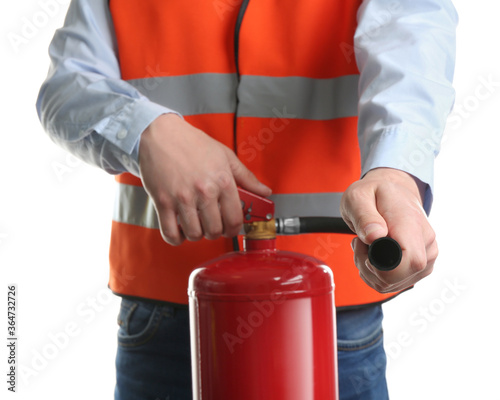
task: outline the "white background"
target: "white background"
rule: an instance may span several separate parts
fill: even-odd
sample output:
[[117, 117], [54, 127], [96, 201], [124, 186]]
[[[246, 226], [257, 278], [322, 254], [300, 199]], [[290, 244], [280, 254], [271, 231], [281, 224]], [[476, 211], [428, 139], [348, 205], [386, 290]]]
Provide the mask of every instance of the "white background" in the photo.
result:
[[[110, 219], [114, 196], [114, 180], [101, 171], [83, 164], [52, 144], [39, 125], [34, 106], [38, 89], [48, 69], [47, 48], [54, 31], [63, 21], [69, 0], [54, 1], [49, 13], [39, 1], [25, 0], [4, 5], [1, 15], [1, 75], [2, 87], [0, 164], [1, 178], [0, 201], [0, 253], [1, 301], [0, 345], [1, 397], [7, 392], [6, 311], [7, 284], [18, 284], [18, 361], [24, 368], [18, 375], [17, 398], [85, 399], [89, 398], [110, 399], [113, 393], [118, 301], [107, 289]], [[496, 2], [483, 0], [455, 0], [460, 17], [456, 74], [457, 106], [449, 122], [436, 168], [436, 191], [431, 219], [438, 236], [441, 252], [433, 275], [385, 306], [385, 328], [389, 386], [392, 399], [500, 399], [498, 387], [500, 352], [498, 298], [500, 227], [497, 166], [500, 141], [498, 118], [500, 111], [500, 64], [498, 16], [500, 9]], [[28, 20], [37, 24], [23, 43], [12, 46], [12, 34], [20, 35]]]

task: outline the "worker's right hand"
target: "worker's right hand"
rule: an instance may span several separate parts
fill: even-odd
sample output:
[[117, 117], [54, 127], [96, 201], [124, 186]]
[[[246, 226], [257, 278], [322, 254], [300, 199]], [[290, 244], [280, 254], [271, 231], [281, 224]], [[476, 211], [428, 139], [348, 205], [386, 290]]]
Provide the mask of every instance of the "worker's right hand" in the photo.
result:
[[226, 237], [236, 236], [242, 228], [243, 214], [236, 185], [262, 196], [269, 196], [272, 190], [260, 182], [255, 175], [244, 166], [230, 149], [193, 126], [175, 114], [165, 114], [155, 119], [141, 135], [139, 151], [139, 162], [141, 177], [144, 187], [154, 203], [158, 216], [161, 233], [165, 241], [172, 245], [179, 245], [186, 239], [194, 241], [204, 238], [217, 239], [222, 235]]

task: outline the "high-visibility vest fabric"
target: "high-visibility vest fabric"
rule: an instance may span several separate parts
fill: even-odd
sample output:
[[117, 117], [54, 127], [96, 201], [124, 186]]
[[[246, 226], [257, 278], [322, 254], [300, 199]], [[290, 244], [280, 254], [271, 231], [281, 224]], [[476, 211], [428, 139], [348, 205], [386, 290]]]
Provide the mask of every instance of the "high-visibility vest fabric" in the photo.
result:
[[[151, 100], [180, 112], [185, 120], [236, 151], [239, 158], [261, 181], [273, 189], [273, 199], [276, 203], [276, 216], [339, 216], [339, 203], [343, 191], [360, 177], [360, 158], [357, 137], [357, 90], [359, 74], [352, 52], [357, 10], [361, 1], [322, 0], [287, 2], [263, 0], [170, 1], [160, 0], [110, 0], [110, 8], [117, 39], [121, 76]], [[187, 287], [189, 274], [199, 264], [232, 250], [232, 240], [223, 238], [213, 241], [185, 242], [176, 248], [162, 241], [153, 204], [143, 188], [140, 179], [130, 174], [122, 174], [117, 177], [118, 191], [110, 248], [110, 287], [115, 293], [177, 303], [187, 304]], [[281, 250], [295, 251], [319, 258], [332, 268], [335, 277], [337, 307], [355, 306], [384, 301], [395, 294], [381, 294], [370, 288], [362, 281], [354, 264], [350, 243], [353, 235], [331, 234], [308, 234], [297, 236], [277, 237], [277, 247]]]

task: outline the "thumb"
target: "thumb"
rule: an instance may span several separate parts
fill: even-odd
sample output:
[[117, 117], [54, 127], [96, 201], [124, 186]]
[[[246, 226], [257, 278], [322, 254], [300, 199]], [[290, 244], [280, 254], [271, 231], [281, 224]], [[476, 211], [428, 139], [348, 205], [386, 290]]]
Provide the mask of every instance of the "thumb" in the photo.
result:
[[358, 236], [361, 241], [369, 245], [375, 240], [381, 237], [387, 236], [388, 232], [387, 223], [377, 209], [375, 199], [366, 197], [352, 201], [347, 200], [342, 202], [341, 209], [342, 216]]
[[376, 216], [374, 215], [366, 218], [366, 220], [361, 221], [359, 229], [356, 229], [359, 238], [366, 244], [370, 244], [377, 239], [383, 237], [387, 236], [388, 232], [387, 225], [383, 219], [380, 215]]
[[230, 149], [226, 149], [228, 150], [228, 159], [231, 170], [236, 183], [236, 184], [249, 191], [256, 194], [261, 196], [266, 197], [271, 195], [272, 191], [269, 187], [260, 182], [252, 172], [247, 168], [243, 164]]

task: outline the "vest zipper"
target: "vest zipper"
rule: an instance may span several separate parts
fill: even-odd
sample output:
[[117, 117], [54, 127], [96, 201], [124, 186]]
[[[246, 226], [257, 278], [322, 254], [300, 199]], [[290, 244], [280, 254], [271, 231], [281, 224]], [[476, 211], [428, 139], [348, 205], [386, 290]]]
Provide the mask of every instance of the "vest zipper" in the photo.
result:
[[[234, 52], [236, 72], [237, 77], [236, 98], [236, 106], [233, 123], [233, 150], [237, 156], [237, 114], [239, 102], [238, 95], [238, 88], [240, 80], [239, 61], [239, 37], [242, 21], [248, 5], [249, 0], [243, 0], [239, 10], [235, 27], [234, 36]], [[233, 250], [236, 251], [240, 250], [238, 239], [238, 236], [232, 238]]]
[[[239, 39], [240, 31], [244, 15], [248, 6], [249, 0], [243, 0], [240, 6], [235, 27], [234, 36], [234, 52], [236, 72], [238, 84], [237, 85], [237, 90], [240, 81], [239, 58]], [[236, 155], [237, 153], [237, 114], [239, 102], [238, 96], [238, 92], [236, 90], [236, 106], [233, 125], [233, 149]]]

